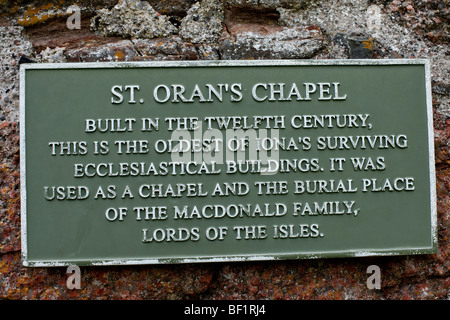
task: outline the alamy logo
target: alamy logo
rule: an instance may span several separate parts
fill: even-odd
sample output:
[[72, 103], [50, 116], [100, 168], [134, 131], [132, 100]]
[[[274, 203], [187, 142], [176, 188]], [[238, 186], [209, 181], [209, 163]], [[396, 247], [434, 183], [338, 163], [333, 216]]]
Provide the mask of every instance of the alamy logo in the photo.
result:
[[373, 289], [381, 289], [381, 272], [380, 268], [376, 265], [370, 265], [367, 269], [366, 273], [372, 275], [368, 277], [367, 282], [367, 288], [372, 290]]
[[279, 168], [279, 162], [280, 138], [278, 129], [226, 129], [224, 133], [217, 129], [210, 129], [203, 132], [201, 123], [198, 123], [196, 130], [175, 130], [172, 132], [170, 145], [162, 140], [156, 146], [156, 151], [160, 153], [167, 152], [171, 152], [171, 161], [181, 163], [188, 163], [192, 162], [210, 164], [226, 164], [229, 172], [237, 170], [239, 165], [252, 166], [256, 173], [263, 175], [272, 175], [278, 172]]
[[70, 15], [67, 20], [66, 22], [67, 28], [72, 30], [75, 29], [81, 29], [81, 12], [80, 8], [76, 5], [72, 5], [67, 8], [66, 13]]
[[66, 272], [67, 274], [71, 274], [68, 278], [66, 284], [68, 289], [81, 289], [81, 272], [80, 267], [79, 267], [75, 265], [72, 265], [68, 267]]
[[367, 28], [370, 30], [376, 30], [380, 29], [381, 25], [381, 10], [379, 6], [375, 5], [372, 5], [367, 8], [366, 14], [367, 18]]

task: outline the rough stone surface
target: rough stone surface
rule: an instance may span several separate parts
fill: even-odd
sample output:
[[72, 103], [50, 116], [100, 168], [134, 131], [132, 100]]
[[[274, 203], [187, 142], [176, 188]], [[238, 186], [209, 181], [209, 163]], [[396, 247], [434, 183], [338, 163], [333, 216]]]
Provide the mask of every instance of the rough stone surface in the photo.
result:
[[62, 48], [58, 47], [52, 48], [47, 47], [47, 48], [43, 50], [39, 53], [36, 56], [36, 58], [37, 62], [44, 63], [60, 63], [67, 62], [67, 58], [64, 53], [65, 53], [65, 49], [64, 47]]
[[0, 124], [0, 157], [2, 160], [0, 166], [0, 254], [7, 252], [16, 251], [20, 250], [20, 175], [19, 168], [20, 160], [19, 137], [19, 125], [15, 122], [2, 121]]
[[318, 27], [311, 26], [307, 28], [299, 28], [275, 27], [268, 29], [261, 25], [236, 24], [226, 26], [231, 35], [222, 41], [220, 50], [222, 58], [226, 60], [245, 59], [298, 59], [309, 58], [315, 55], [324, 46], [324, 39]]
[[162, 14], [173, 17], [183, 18], [187, 12], [194, 3], [198, 2], [198, 0], [167, 0], [163, 1], [159, 0], [147, 0], [153, 8]]
[[[81, 30], [69, 30], [66, 26], [66, 7], [72, 3], [66, 1], [30, 0], [0, 1], [0, 59], [1, 63], [0, 106], [0, 299], [315, 299], [450, 299], [450, 156], [449, 7], [445, 1], [435, 0], [359, 0], [317, 1], [277, 0], [187, 1], [175, 0], [139, 2], [108, 0], [78, 0], [81, 11]], [[439, 253], [432, 255], [312, 260], [144, 266], [82, 267], [81, 290], [69, 290], [66, 285], [66, 268], [22, 268], [20, 247], [19, 90], [18, 67], [21, 62], [58, 62], [229, 59], [270, 59], [302, 58], [326, 59], [371, 58], [426, 58], [431, 60], [436, 177]], [[381, 290], [370, 290], [366, 287], [367, 267], [374, 264], [381, 268]], [[105, 17], [102, 34], [90, 30], [91, 19], [98, 14], [95, 24]], [[126, 13], [108, 17], [116, 5]]]
[[168, 17], [160, 14], [155, 10], [151, 6], [148, 2], [137, 0], [120, 0], [119, 3], [110, 10], [106, 9], [101, 9], [96, 12], [99, 14], [92, 19], [91, 27], [93, 31], [97, 31], [103, 36], [113, 36], [130, 37], [145, 38], [166, 37], [178, 31], [169, 21]]
[[129, 61], [133, 60], [141, 54], [137, 51], [130, 40], [122, 40], [115, 42], [99, 46], [88, 46], [83, 48], [71, 50], [66, 53], [69, 61], [74, 62], [80, 61], [81, 62], [100, 62], [123, 61]]
[[0, 15], [7, 18], [13, 18], [17, 24], [28, 27], [45, 23], [59, 17], [63, 17], [66, 18], [73, 14], [72, 10], [68, 11], [69, 7], [76, 5], [78, 10], [83, 14], [95, 12], [96, 8], [105, 7], [111, 7], [117, 4], [117, 0], [101, 0], [75, 1], [77, 2], [66, 0], [16, 0], [12, 1], [6, 0], [2, 0], [0, 3]]
[[23, 27], [19, 26], [4, 25], [0, 25], [0, 35], [1, 39], [0, 44], [1, 77], [0, 86], [0, 116], [5, 117], [8, 121], [17, 122], [19, 117], [18, 111], [19, 105], [19, 62], [21, 57], [29, 55], [32, 53], [31, 43], [23, 36]]
[[223, 2], [227, 8], [248, 9], [257, 10], [262, 10], [282, 8], [293, 8], [298, 9], [303, 8], [310, 4], [314, 0], [298, 0], [294, 1], [290, 0], [231, 0]]
[[141, 60], [198, 60], [199, 58], [197, 48], [193, 44], [184, 42], [177, 36], [173, 36], [165, 39], [160, 38], [152, 39], [137, 39], [133, 40], [133, 43], [141, 55], [140, 61]]
[[450, 18], [450, 9], [448, 2], [436, 0], [418, 1], [407, 1], [394, 0], [390, 1], [385, 1], [386, 12], [398, 22], [407, 28], [411, 29], [417, 34], [426, 38], [435, 43], [439, 43], [448, 44], [450, 39], [450, 28], [449, 24]]
[[[428, 39], [402, 23], [398, 23], [395, 13], [390, 15], [383, 4], [374, 4], [366, 0], [356, 1], [341, 0], [337, 1], [322, 1], [312, 2], [307, 8], [299, 9], [288, 9], [280, 7], [276, 10], [280, 13], [279, 23], [286, 26], [311, 25], [318, 25], [331, 42], [325, 56], [334, 56], [334, 51], [338, 59], [346, 56], [350, 58], [427, 58], [431, 60], [433, 69], [433, 75], [436, 81], [448, 81], [448, 71], [450, 67], [448, 58], [449, 52], [448, 44], [430, 43]], [[448, 7], [446, 11], [447, 23], [444, 29], [448, 29]], [[339, 54], [345, 51], [345, 55]]]
[[222, 3], [218, 0], [203, 0], [203, 1], [195, 3], [189, 10], [181, 22], [181, 25], [179, 33], [184, 40], [195, 43], [215, 43], [221, 35], [223, 30], [222, 22], [224, 18]]

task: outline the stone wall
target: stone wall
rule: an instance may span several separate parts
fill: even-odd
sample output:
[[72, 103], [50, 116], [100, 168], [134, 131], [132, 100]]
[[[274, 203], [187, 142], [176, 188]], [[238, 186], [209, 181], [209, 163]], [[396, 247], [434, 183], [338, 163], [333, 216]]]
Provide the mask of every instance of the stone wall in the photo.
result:
[[[148, 1], [130, 0], [77, 0], [81, 20], [80, 29], [69, 29], [67, 22], [71, 15], [66, 8], [75, 3], [64, 0], [0, 0], [0, 58], [1, 62], [0, 105], [0, 299], [450, 299], [449, 229], [450, 199], [450, 167], [449, 6], [448, 1], [436, 0], [403, 1], [399, 0], [336, 0], [230, 0], [185, 0]], [[20, 63], [41, 62], [59, 62], [254, 59], [349, 59], [426, 58], [431, 60], [437, 190], [438, 237], [439, 253], [434, 255], [258, 262], [219, 263], [146, 266], [81, 267], [81, 289], [70, 290], [66, 286], [66, 268], [22, 268], [20, 253], [19, 91], [18, 72]], [[366, 287], [367, 267], [373, 264], [381, 268], [381, 290], [371, 290]]]

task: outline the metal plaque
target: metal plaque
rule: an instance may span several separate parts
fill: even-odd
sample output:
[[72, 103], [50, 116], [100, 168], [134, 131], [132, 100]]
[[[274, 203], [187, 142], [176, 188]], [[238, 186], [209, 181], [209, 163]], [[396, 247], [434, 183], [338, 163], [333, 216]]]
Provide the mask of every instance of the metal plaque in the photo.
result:
[[103, 265], [177, 263], [372, 256], [378, 255], [429, 254], [437, 252], [436, 208], [430, 66], [428, 60], [337, 60], [237, 61], [29, 64], [21, 65], [21, 130], [22, 252], [24, 266]]

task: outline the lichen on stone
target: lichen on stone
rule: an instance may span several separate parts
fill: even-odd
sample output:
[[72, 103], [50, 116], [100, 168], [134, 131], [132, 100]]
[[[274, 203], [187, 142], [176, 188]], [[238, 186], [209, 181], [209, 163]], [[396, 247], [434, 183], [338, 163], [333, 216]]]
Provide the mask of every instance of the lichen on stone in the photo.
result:
[[224, 11], [222, 2], [218, 0], [205, 0], [196, 3], [189, 9], [186, 16], [182, 19], [179, 34], [185, 40], [194, 43], [210, 43], [217, 42], [221, 35], [222, 35], [223, 27], [222, 23], [224, 19]]
[[110, 10], [106, 9], [101, 9], [97, 11], [97, 15], [91, 19], [91, 30], [98, 33], [103, 36], [114, 36], [144, 38], [166, 37], [177, 32], [177, 28], [171, 24], [168, 17], [160, 14], [148, 3], [144, 1], [134, 0], [122, 0]]
[[36, 56], [38, 62], [45, 63], [60, 63], [67, 62], [67, 59], [64, 54], [65, 49], [64, 47], [60, 48], [61, 47], [51, 48], [47, 47], [47, 48], [43, 50], [38, 54]]
[[65, 8], [61, 8], [59, 4], [50, 2], [40, 6], [35, 6], [32, 4], [28, 5], [26, 10], [22, 16], [18, 18], [17, 22], [19, 25], [27, 27], [35, 25], [57, 17], [64, 17], [68, 15]]

